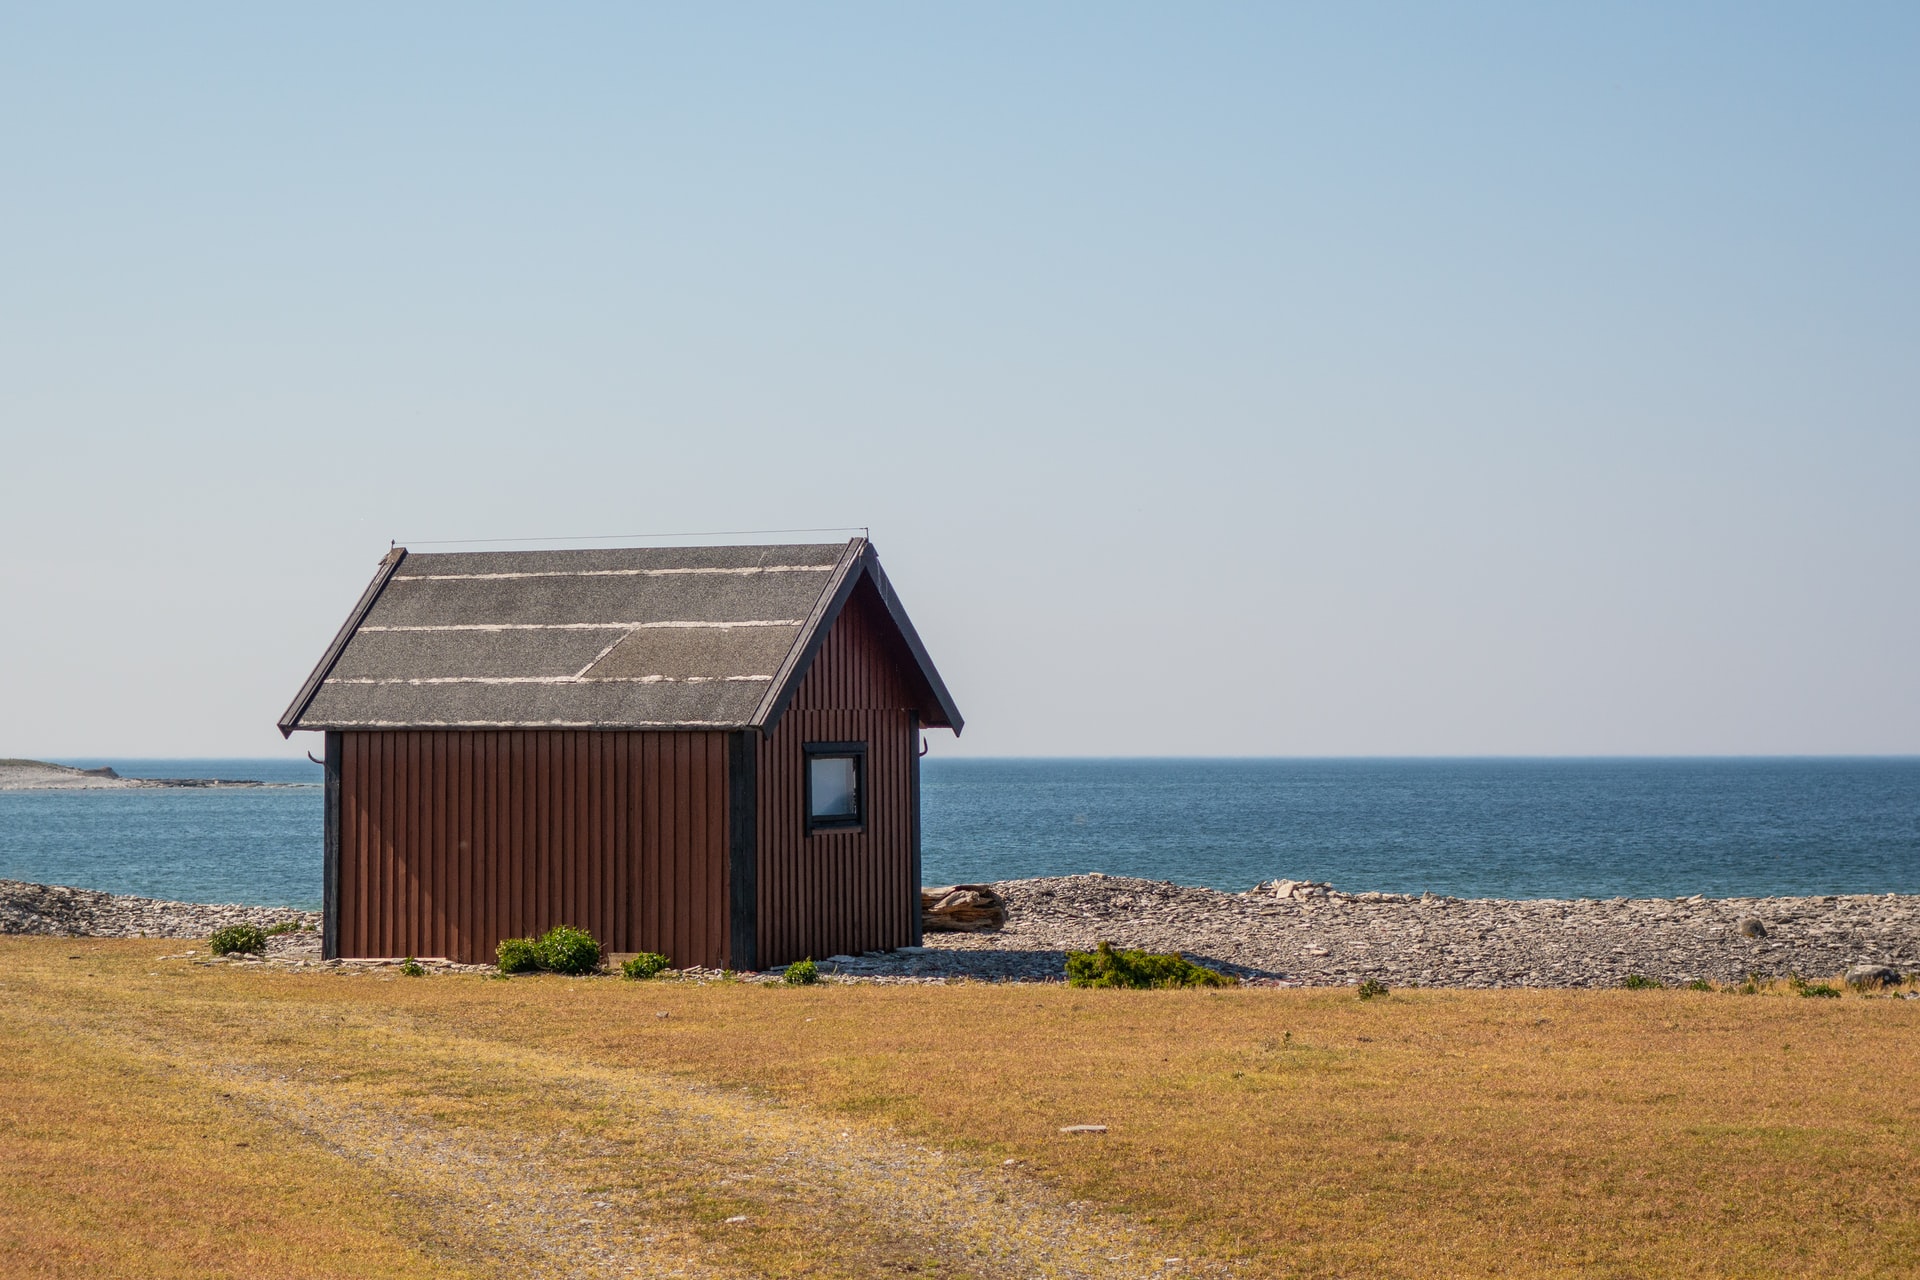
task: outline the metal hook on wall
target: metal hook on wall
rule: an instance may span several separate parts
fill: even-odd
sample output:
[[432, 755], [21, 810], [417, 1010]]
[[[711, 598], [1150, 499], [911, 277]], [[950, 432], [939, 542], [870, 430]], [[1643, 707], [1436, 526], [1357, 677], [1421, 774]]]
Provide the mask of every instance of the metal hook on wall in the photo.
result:
[[930, 745], [928, 741], [923, 735], [918, 755], [923, 757], [929, 753]]
[[325, 766], [325, 762], [312, 756], [310, 751], [306, 753], [308, 759], [312, 762], [323, 767]]

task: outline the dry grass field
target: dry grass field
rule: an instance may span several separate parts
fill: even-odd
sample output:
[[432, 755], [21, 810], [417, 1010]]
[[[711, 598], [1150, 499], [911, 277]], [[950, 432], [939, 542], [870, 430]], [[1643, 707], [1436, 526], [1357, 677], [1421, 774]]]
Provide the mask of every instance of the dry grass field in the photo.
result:
[[[179, 942], [0, 939], [0, 1273], [9, 1277], [640, 1276], [1912, 1276], [1920, 1272], [1920, 1001], [1694, 992], [1405, 991], [1362, 1003], [1350, 991], [1076, 992], [1056, 987], [812, 987], [289, 971], [196, 964]], [[1075, 1123], [1107, 1124], [1104, 1137], [1060, 1134]]]

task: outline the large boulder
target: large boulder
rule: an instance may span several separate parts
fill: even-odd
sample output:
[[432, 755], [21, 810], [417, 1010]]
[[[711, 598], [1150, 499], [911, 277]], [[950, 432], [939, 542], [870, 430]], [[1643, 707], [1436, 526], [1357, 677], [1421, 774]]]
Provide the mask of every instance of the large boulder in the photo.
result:
[[970, 884], [922, 889], [922, 926], [924, 931], [983, 932], [995, 931], [1006, 925], [1007, 913], [1005, 899], [988, 885]]
[[1334, 893], [1330, 883], [1280, 879], [1273, 881], [1259, 883], [1251, 893], [1256, 896], [1268, 896], [1284, 900], [1305, 900], [1326, 899]]
[[1899, 970], [1889, 966], [1866, 963], [1852, 965], [1847, 971], [1844, 979], [1848, 986], [1858, 989], [1866, 989], [1898, 985], [1903, 981], [1903, 976]]

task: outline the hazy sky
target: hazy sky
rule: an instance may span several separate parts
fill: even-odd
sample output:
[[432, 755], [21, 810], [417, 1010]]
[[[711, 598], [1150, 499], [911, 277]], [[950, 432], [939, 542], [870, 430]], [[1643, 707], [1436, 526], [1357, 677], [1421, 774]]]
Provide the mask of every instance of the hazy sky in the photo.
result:
[[866, 525], [970, 723], [958, 754], [1402, 754], [1916, 752], [1920, 730], [1920, 6], [1898, 5], [1115, 5], [639, 5], [7, 6], [0, 36], [0, 756], [285, 752], [273, 724], [392, 540]]

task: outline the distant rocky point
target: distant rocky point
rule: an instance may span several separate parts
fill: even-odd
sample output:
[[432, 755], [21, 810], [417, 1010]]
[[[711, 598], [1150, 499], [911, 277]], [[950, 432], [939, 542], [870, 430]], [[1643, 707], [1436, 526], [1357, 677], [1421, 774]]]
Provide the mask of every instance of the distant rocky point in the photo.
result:
[[108, 790], [164, 788], [253, 788], [282, 785], [258, 781], [203, 779], [134, 779], [121, 777], [111, 766], [85, 770], [48, 762], [23, 759], [0, 759], [0, 791], [41, 790]]

